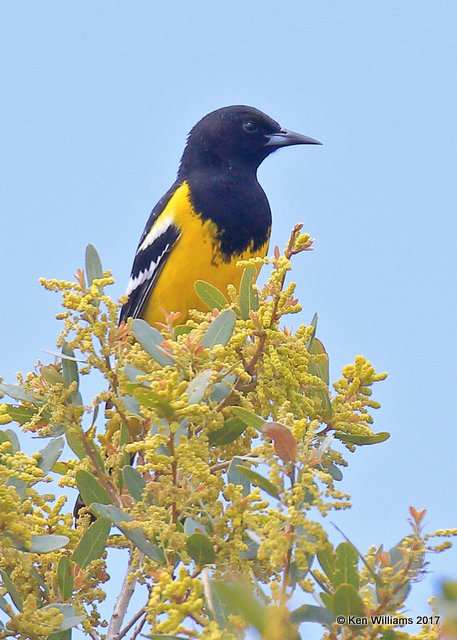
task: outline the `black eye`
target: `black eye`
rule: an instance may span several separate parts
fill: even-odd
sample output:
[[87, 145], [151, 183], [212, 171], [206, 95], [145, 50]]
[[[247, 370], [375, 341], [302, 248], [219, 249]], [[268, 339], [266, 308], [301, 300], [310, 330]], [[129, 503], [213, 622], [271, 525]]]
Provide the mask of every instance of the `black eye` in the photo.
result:
[[248, 120], [243, 123], [243, 127], [246, 132], [249, 133], [254, 133], [258, 131], [258, 124], [253, 121]]

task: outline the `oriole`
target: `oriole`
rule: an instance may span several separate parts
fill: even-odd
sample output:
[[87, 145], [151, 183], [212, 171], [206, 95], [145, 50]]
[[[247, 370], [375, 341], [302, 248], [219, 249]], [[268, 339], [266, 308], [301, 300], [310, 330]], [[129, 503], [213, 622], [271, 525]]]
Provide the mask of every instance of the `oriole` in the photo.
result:
[[230, 106], [211, 112], [199, 121], [190, 132], [182, 157], [176, 181], [153, 209], [139, 242], [126, 292], [128, 299], [121, 311], [120, 322], [129, 317], [145, 319], [149, 323], [163, 322], [168, 312], [180, 312], [181, 322], [185, 321], [191, 308], [205, 310], [194, 289], [196, 280], [205, 280], [224, 292], [228, 284], [239, 285], [242, 271], [237, 265], [238, 260], [265, 255], [268, 249], [271, 227], [271, 212], [268, 200], [257, 179], [257, 169], [265, 158], [280, 147], [302, 144], [320, 144], [317, 140], [284, 129], [275, 121], [257, 109], [246, 106]]

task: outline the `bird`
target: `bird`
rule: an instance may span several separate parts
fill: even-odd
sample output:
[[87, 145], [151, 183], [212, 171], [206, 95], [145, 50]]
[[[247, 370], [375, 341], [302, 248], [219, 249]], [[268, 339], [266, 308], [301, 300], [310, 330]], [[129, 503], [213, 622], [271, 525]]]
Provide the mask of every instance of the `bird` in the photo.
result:
[[230, 283], [238, 288], [243, 268], [237, 265], [237, 261], [259, 256], [264, 257], [268, 250], [272, 222], [271, 209], [266, 195], [257, 178], [257, 171], [261, 163], [271, 154], [281, 148], [296, 145], [321, 145], [319, 141], [307, 136], [284, 129], [273, 119], [258, 109], [243, 105], [234, 105], [218, 109], [206, 115], [191, 129], [179, 166], [176, 181], [153, 208], [139, 241], [126, 292], [127, 300], [121, 309], [120, 324], [130, 317], [143, 319], [151, 325], [163, 323], [168, 313], [175, 312], [184, 323], [191, 309], [206, 310], [194, 287], [196, 280], [205, 280], [224, 293]]
[[[223, 292], [229, 284], [239, 285], [243, 269], [236, 264], [239, 260], [266, 255], [270, 238], [272, 219], [270, 206], [266, 195], [257, 179], [257, 171], [263, 160], [280, 148], [295, 145], [321, 145], [319, 141], [307, 136], [284, 129], [275, 120], [256, 108], [242, 105], [235, 105], [218, 109], [204, 116], [190, 131], [180, 163], [176, 181], [153, 208], [139, 241], [126, 292], [127, 299], [120, 312], [119, 325], [130, 317], [143, 319], [151, 325], [163, 323], [168, 313], [179, 313], [180, 320], [185, 321], [191, 309], [206, 311], [193, 286], [197, 280], [205, 280]], [[84, 502], [79, 494], [73, 512], [76, 524]], [[91, 523], [96, 517], [90, 514]]]

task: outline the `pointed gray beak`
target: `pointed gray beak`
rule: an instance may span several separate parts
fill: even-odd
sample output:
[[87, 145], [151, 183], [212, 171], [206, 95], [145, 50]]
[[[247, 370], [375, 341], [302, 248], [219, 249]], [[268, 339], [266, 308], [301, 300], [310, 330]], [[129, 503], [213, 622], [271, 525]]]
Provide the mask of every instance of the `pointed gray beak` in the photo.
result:
[[266, 136], [267, 140], [265, 146], [279, 147], [296, 145], [303, 144], [321, 145], [322, 143], [310, 137], [287, 130], [281, 129], [279, 132], [272, 134]]

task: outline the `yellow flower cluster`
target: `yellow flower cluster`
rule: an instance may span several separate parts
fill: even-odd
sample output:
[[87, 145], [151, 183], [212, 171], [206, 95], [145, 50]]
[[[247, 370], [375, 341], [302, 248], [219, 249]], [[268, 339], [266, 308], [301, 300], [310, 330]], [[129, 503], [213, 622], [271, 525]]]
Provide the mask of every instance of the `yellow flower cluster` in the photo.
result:
[[[13, 456], [11, 441], [0, 443], [0, 471], [16, 482], [0, 488], [0, 549], [5, 549], [3, 561], [16, 582], [24, 584], [24, 604], [36, 612], [40, 588], [31, 569], [32, 558], [52, 599], [71, 600], [77, 610], [86, 614], [85, 629], [102, 624], [95, 604], [104, 597], [102, 586], [108, 578], [102, 558], [85, 558], [85, 540], [95, 544], [106, 519], [119, 530], [117, 536], [105, 537], [106, 545], [129, 551], [135, 579], [146, 584], [150, 593], [144, 611], [151, 633], [209, 640], [235, 640], [247, 625], [242, 610], [228, 607], [223, 626], [212, 610], [213, 591], [208, 568], [220, 579], [234, 572], [266, 588], [264, 640], [293, 635], [287, 604], [294, 589], [317, 594], [322, 583], [330, 595], [334, 587], [330, 577], [315, 564], [322, 549], [338, 562], [319, 515], [350, 506], [349, 497], [335, 486], [346, 463], [338, 447], [354, 449], [373, 435], [371, 411], [380, 405], [370, 397], [372, 384], [384, 379], [362, 355], [343, 369], [341, 378], [331, 387], [328, 370], [328, 355], [316, 334], [316, 321], [293, 330], [283, 326], [284, 318], [300, 311], [294, 283], [284, 284], [294, 254], [311, 249], [312, 239], [297, 226], [283, 255], [245, 261], [246, 274], [270, 264], [271, 275], [264, 287], [221, 292], [229, 302], [207, 312], [193, 312], [185, 325], [178, 325], [172, 313], [158, 331], [136, 320], [117, 326], [119, 306], [103, 290], [113, 282], [109, 271], [87, 283], [81, 271], [74, 282], [42, 280], [44, 286], [63, 295], [63, 329], [58, 341], [63, 353], [57, 363], [43, 364], [19, 382], [24, 395], [18, 407], [0, 404], [0, 424], [16, 419], [24, 429], [48, 437], [64, 436], [75, 457], [51, 465], [62, 487], [78, 488], [100, 518], [91, 525], [85, 508], [77, 530], [71, 529], [71, 515], [62, 513], [66, 499], [46, 500], [30, 486], [47, 477], [38, 466], [39, 456], [29, 459], [18, 450]], [[12, 538], [28, 546], [32, 534], [41, 531], [70, 538], [65, 549], [28, 557], [9, 542]], [[420, 577], [425, 549], [422, 538], [407, 537], [400, 552], [411, 563], [401, 575], [405, 583]], [[386, 600], [398, 586], [399, 568], [373, 549], [366, 562], [384, 578]], [[102, 389], [91, 401], [83, 403], [79, 376], [94, 371], [103, 377]], [[373, 607], [373, 575], [363, 566], [360, 571], [360, 597], [365, 607]], [[47, 608], [28, 629], [31, 638], [50, 634]], [[22, 634], [25, 622], [23, 612], [11, 619]], [[19, 508], [21, 516], [13, 526], [10, 514]], [[22, 497], [16, 491], [20, 481], [28, 486]]]

